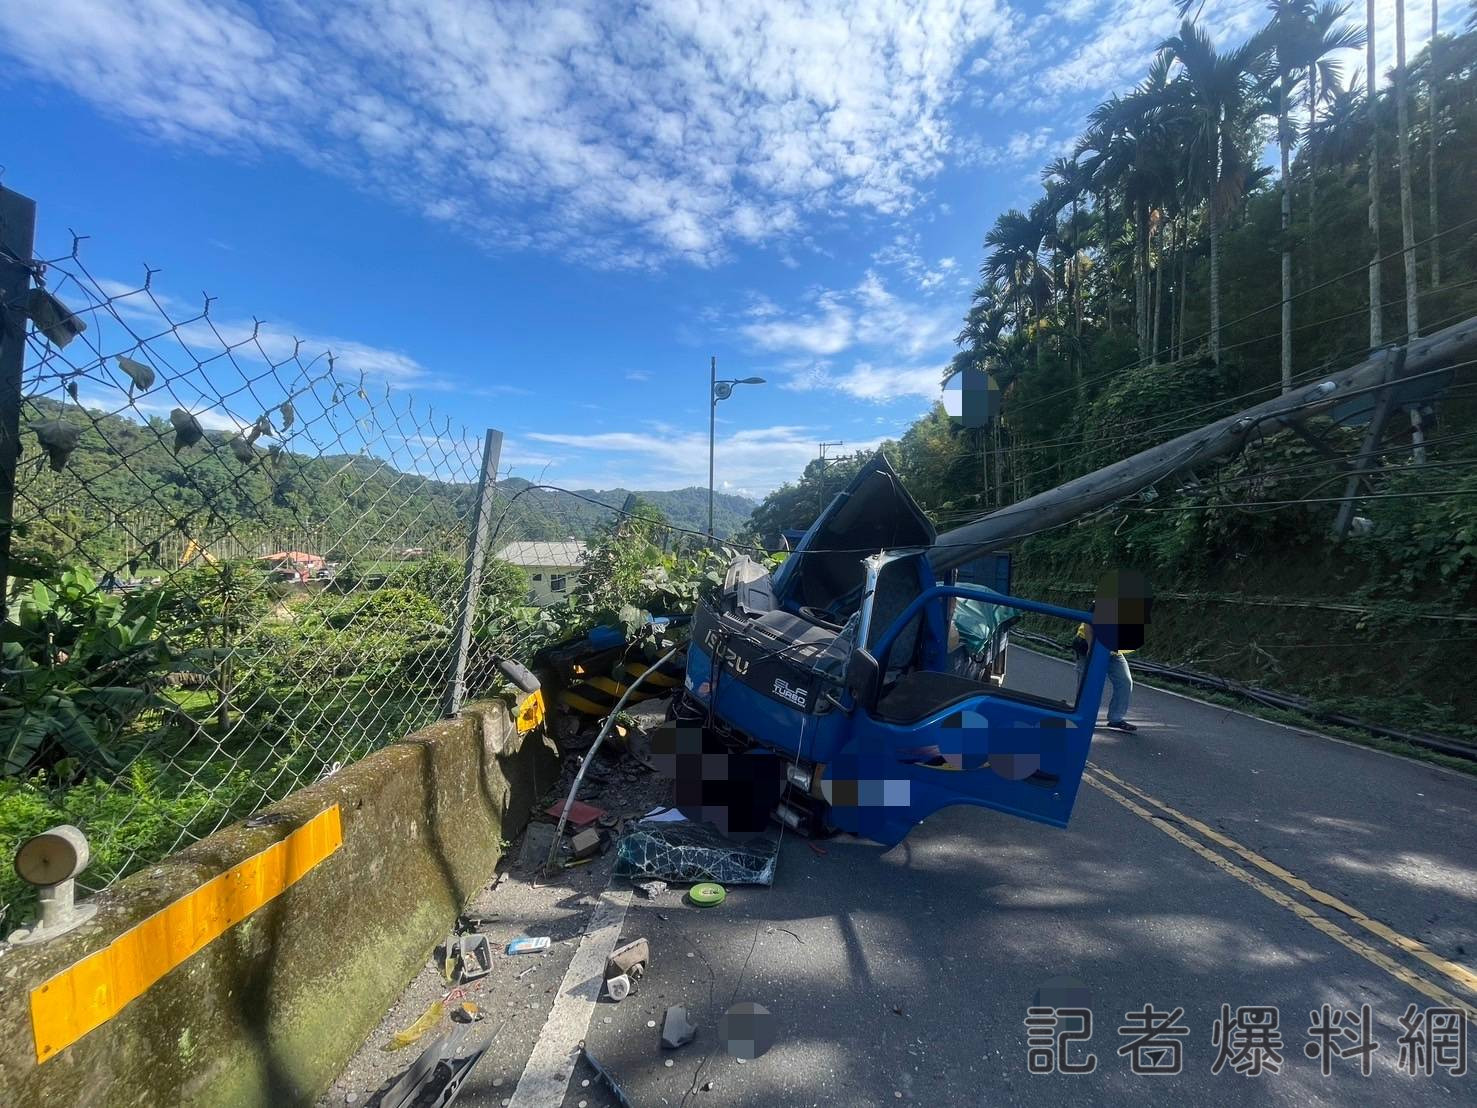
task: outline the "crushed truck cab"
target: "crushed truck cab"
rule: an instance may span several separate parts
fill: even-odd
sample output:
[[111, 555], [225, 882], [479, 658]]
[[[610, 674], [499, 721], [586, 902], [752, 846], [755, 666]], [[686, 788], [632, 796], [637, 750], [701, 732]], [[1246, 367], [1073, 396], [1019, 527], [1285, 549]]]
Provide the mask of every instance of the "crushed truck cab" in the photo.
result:
[[694, 617], [683, 697], [672, 708], [676, 722], [703, 729], [704, 750], [759, 758], [784, 779], [777, 816], [807, 834], [838, 828], [893, 846], [927, 815], [953, 804], [979, 805], [1060, 827], [1069, 820], [1086, 761], [1108, 664], [1108, 651], [1097, 635], [1072, 701], [1018, 688], [960, 663], [958, 635], [950, 635], [958, 602], [991, 605], [998, 634], [1026, 614], [1055, 618], [1071, 629], [1091, 615], [959, 582], [955, 571], [936, 574], [929, 556], [937, 534], [880, 453], [838, 494], [779, 569], [771, 575], [746, 557], [734, 561], [717, 601], [700, 603]]

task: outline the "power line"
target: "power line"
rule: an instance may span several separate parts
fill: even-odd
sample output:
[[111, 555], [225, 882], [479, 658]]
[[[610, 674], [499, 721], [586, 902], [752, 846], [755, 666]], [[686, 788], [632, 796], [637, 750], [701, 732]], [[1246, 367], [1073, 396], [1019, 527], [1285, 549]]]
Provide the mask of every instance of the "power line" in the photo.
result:
[[[1166, 425], [1158, 425], [1092, 446], [1086, 446], [1084, 454], [1075, 459], [1080, 464], [1085, 461], [1101, 455], [1112, 449], [1119, 449], [1130, 444], [1179, 431], [1192, 430], [1201, 423], [1189, 417], [1252, 395], [1278, 388], [1276, 384], [1261, 387], [1240, 395], [1179, 411], [1181, 418]], [[1034, 478], [1061, 468], [1063, 461], [1057, 460], [1022, 475], [1022, 480], [1029, 482]], [[1327, 370], [1321, 367], [1315, 370], [1307, 371], [1295, 378], [1301, 384], [1327, 374]], [[1434, 372], [1446, 372], [1469, 366], [1472, 362], [1456, 364]], [[1437, 324], [1443, 325], [1462, 317], [1466, 313], [1455, 313]], [[1085, 439], [1087, 429], [1074, 439], [1061, 440], [1064, 444]], [[1157, 417], [1140, 417], [1126, 422], [1130, 424]]]
[[[1174, 505], [1157, 507], [1145, 506], [1133, 506], [1124, 510], [1144, 512], [1156, 512], [1206, 510], [1226, 508], [1260, 508], [1294, 506], [1324, 503], [1342, 503], [1351, 498], [1339, 496], [1322, 498], [1303, 498], [1275, 501], [1222, 502], [1188, 505]], [[1477, 496], [1477, 489], [1466, 490], [1453, 488], [1434, 490], [1391, 493], [1357, 494], [1351, 499], [1357, 500], [1422, 499], [1441, 496]]]
[[[1072, 386], [1014, 406], [1017, 410], [1033, 406], [1075, 390], [1082, 385], [1150, 364], [1157, 355], [1151, 355], [1087, 379]], [[1295, 293], [1292, 299], [1296, 299], [1346, 279], [1367, 273], [1370, 263], [1366, 261], [1353, 269]], [[1222, 332], [1235, 325], [1281, 307], [1280, 295], [1276, 301], [1264, 307], [1221, 324]], [[1477, 216], [1438, 232], [1412, 245], [1416, 247], [1423, 246], [1443, 235], [1451, 234], [1477, 223]], [[1405, 250], [1401, 248], [1380, 258], [1379, 264], [1405, 255]], [[1180, 345], [1190, 345], [1208, 337], [1211, 331], [1207, 330]]]
[[[1179, 417], [1178, 421], [1168, 425], [1158, 424], [1145, 430], [1131, 433], [1127, 441], [1144, 438], [1176, 428], [1194, 426], [1183, 421], [1185, 417], [1206, 412], [1220, 406], [1249, 398], [1264, 392], [1273, 392], [1280, 389], [1280, 382], [1270, 382], [1245, 392], [1152, 415], [1131, 417], [1122, 421], [1120, 426], [1131, 427], [1170, 417]], [[1024, 452], [1084, 443], [1092, 428], [1084, 428], [1081, 432], [1058, 439], [1025, 445], [1018, 448]], [[1297, 383], [1304, 383], [1329, 372], [1324, 365], [1300, 372], [1293, 380]], [[1467, 316], [1467, 311], [1452, 312], [1432, 324], [1433, 331]], [[1097, 452], [1122, 443], [1114, 442], [1088, 447], [1090, 451]], [[1391, 300], [1388, 305], [1395, 306], [1403, 303], [1403, 297], [1400, 301]], [[1273, 334], [1259, 341], [1267, 341], [1277, 336]], [[1052, 466], [1035, 472], [1045, 472]]]
[[[1271, 481], [1290, 476], [1312, 476], [1318, 467], [1351, 463], [1353, 459], [1339, 458], [1320, 458], [1296, 465], [1224, 477], [1217, 477], [1202, 488], [1204, 492], [1230, 485], [1240, 485]], [[1470, 458], [1367, 468], [1342, 468], [1329, 479], [1334, 480], [1350, 476], [1376, 476], [1397, 477], [1414, 471], [1477, 468], [1477, 458]], [[964, 520], [978, 516], [978, 510], [962, 510], [928, 513], [930, 519], [938, 523]], [[1477, 437], [1477, 431], [1464, 434], [1449, 436], [1448, 439]], [[1329, 482], [1323, 480], [1315, 488]], [[1210, 507], [1231, 505], [1210, 504]]]
[[[1309, 609], [1364, 615], [1380, 614], [1381, 610], [1329, 598], [1285, 598], [1235, 593], [1231, 594], [1202, 591], [1165, 591], [1155, 590], [1155, 599], [1167, 599], [1265, 607]], [[1399, 613], [1405, 617], [1446, 622], [1477, 622], [1477, 614], [1439, 612], [1414, 609], [1402, 604]], [[1060, 592], [1092, 595], [1097, 590], [1094, 586], [1078, 583], [1064, 583], [1051, 586]]]

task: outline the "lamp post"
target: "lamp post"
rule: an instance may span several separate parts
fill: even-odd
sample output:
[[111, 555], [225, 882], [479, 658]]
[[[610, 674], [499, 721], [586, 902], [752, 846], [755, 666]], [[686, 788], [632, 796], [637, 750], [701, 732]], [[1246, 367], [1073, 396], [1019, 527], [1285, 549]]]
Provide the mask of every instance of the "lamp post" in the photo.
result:
[[714, 481], [716, 406], [719, 401], [731, 397], [734, 385], [745, 384], [762, 384], [766, 381], [760, 377], [720, 380], [716, 378], [716, 355], [710, 358], [710, 440], [708, 496], [708, 520], [707, 535], [711, 541], [714, 533]]

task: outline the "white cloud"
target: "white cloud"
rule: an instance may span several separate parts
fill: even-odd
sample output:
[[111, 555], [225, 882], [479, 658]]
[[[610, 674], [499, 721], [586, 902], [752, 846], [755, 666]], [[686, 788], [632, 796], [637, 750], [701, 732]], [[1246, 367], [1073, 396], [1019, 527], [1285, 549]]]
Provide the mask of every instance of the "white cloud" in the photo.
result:
[[[398, 390], [449, 390], [449, 379], [433, 373], [409, 354], [358, 341], [306, 333], [299, 339], [286, 327], [231, 316], [215, 303], [181, 301], [159, 288], [156, 277], [148, 288], [108, 278], [92, 279], [57, 265], [49, 270], [59, 297], [88, 324], [80, 339], [68, 349], [65, 363], [85, 372], [85, 402], [128, 418], [166, 417], [177, 407], [192, 413], [206, 430], [239, 431], [267, 415], [276, 429], [265, 437], [307, 454], [376, 454], [402, 470], [454, 480], [474, 479], [481, 454], [481, 436], [468, 437], [464, 428], [454, 429], [451, 419]], [[529, 393], [526, 388], [472, 373], [460, 393], [479, 396]], [[147, 392], [139, 392], [118, 362], [119, 355], [152, 367], [156, 379]], [[280, 405], [290, 399], [295, 417], [290, 428], [282, 426]], [[45, 392], [43, 380], [30, 377], [27, 393]]]
[[347, 0], [329, 7], [283, 2], [255, 12], [224, 0], [52, 0], [47, 5], [0, 5], [0, 47], [34, 77], [54, 82], [167, 140], [216, 150], [284, 153], [342, 175], [500, 246], [546, 248], [612, 265], [641, 265], [674, 256], [709, 265], [737, 241], [760, 241], [798, 232], [807, 213], [853, 207], [897, 214], [914, 204], [919, 186], [940, 168], [950, 146], [949, 108], [960, 92], [962, 63], [993, 45], [1010, 22], [1004, 0], [878, 0], [860, 7], [842, 0], [652, 3], [629, 10], [596, 0], [468, 4], [461, 0]]
[[846, 349], [855, 339], [856, 321], [836, 294], [828, 293], [820, 297], [820, 312], [797, 318], [770, 318], [741, 327], [742, 333], [761, 349], [769, 351], [797, 351], [820, 356], [834, 354]]
[[[1081, 127], [1081, 111], [1112, 92], [1125, 89], [1142, 80], [1157, 44], [1177, 32], [1181, 19], [1174, 0], [1052, 0], [1047, 11], [1030, 20], [1018, 19], [1007, 36], [998, 37], [979, 69], [978, 98], [995, 114], [1017, 117], [1023, 112], [1041, 115], [1071, 105], [1071, 128]], [[1269, 18], [1264, 0], [1218, 0], [1204, 5], [1201, 22], [1221, 50], [1238, 44]], [[990, 144], [981, 151], [986, 164], [1008, 163], [1041, 154], [1053, 145], [1049, 127], [1017, 131], [1007, 142]], [[1393, 8], [1393, 0], [1380, 0], [1380, 4]]]
[[1073, 146], [1074, 138], [1058, 139], [1056, 129], [1051, 126], [1042, 126], [1030, 131], [1017, 131], [1011, 134], [1008, 139], [1000, 143], [971, 145], [964, 155], [965, 162], [988, 166], [997, 166], [1028, 162], [1046, 161], [1056, 149], [1065, 152]]
[[890, 242], [875, 252], [872, 257], [877, 264], [898, 269], [908, 276], [920, 291], [928, 292], [940, 287], [952, 274], [959, 264], [955, 257], [943, 257], [931, 266], [921, 255], [918, 234], [908, 235], [900, 233]]
[[127, 391], [105, 385], [96, 385], [89, 391], [80, 393], [77, 402], [81, 407], [125, 418], [158, 417], [167, 418], [172, 410], [180, 406], [190, 412], [205, 430], [239, 432], [251, 425], [251, 420], [241, 418], [226, 410], [222, 402], [198, 400], [189, 404], [178, 403], [172, 400], [140, 396], [130, 397]]
[[[61, 289], [62, 299], [86, 321], [91, 330], [86, 339], [93, 349], [127, 353], [141, 337], [146, 337], [149, 359], [164, 378], [195, 371], [195, 360], [217, 366], [227, 361], [280, 364], [296, 358], [306, 366], [332, 353], [337, 376], [351, 384], [359, 378], [399, 388], [442, 389], [449, 387], [446, 381], [407, 353], [351, 339], [296, 331], [290, 324], [234, 318], [216, 301], [191, 303], [173, 296], [153, 284], [149, 288], [105, 277], [86, 287], [71, 281]], [[479, 380], [470, 389], [479, 394], [528, 392], [519, 386]]]
[[[589, 434], [565, 433], [531, 433], [525, 437], [540, 444], [554, 460], [548, 467], [548, 481], [567, 487], [671, 488], [707, 484], [708, 440], [706, 430], [681, 431], [670, 428], [655, 434], [624, 431]], [[718, 438], [715, 452], [720, 484], [729, 484], [762, 493], [794, 477], [815, 454], [817, 437], [824, 437], [826, 429], [796, 425], [779, 425], [734, 431]]]
[[[999, 111], [1011, 107], [1045, 112], [1072, 100], [1088, 105], [1112, 92], [1124, 89], [1142, 80], [1156, 46], [1179, 29], [1181, 17], [1173, 0], [1052, 0], [1049, 16], [1019, 27], [1007, 40], [997, 40], [990, 72], [995, 85], [1006, 75], [1031, 78], [1014, 93], [1011, 85], [993, 93], [992, 107]], [[1218, 0], [1202, 5], [1199, 19], [1219, 50], [1225, 51], [1243, 42], [1269, 19], [1265, 0]], [[1393, 64], [1395, 0], [1375, 0], [1375, 24], [1382, 73]], [[1430, 33], [1429, 9], [1417, 7], [1407, 13], [1408, 52], [1413, 55], [1421, 49]], [[1466, 15], [1463, 6], [1448, 4], [1441, 20], [1444, 31], [1457, 31]], [[1364, 51], [1350, 51], [1340, 58], [1346, 81], [1364, 64]], [[1345, 17], [1350, 25], [1363, 26], [1365, 6], [1356, 3]], [[1091, 32], [1062, 35], [1061, 21]]]
[[791, 379], [785, 387], [803, 391], [822, 389], [841, 392], [857, 400], [879, 403], [886, 403], [911, 398], [922, 398], [931, 402], [940, 399], [943, 363], [905, 367], [877, 366], [867, 362], [858, 362], [849, 369], [837, 372], [825, 365], [817, 365]]
[[775, 306], [765, 300], [764, 316], [739, 328], [741, 334], [763, 352], [826, 358], [858, 346], [886, 348], [890, 357], [915, 358], [948, 346], [957, 330], [959, 306], [951, 302], [935, 308], [895, 296], [876, 272], [869, 269], [855, 288], [841, 290], [825, 289], [812, 291], [810, 308], [794, 315], [768, 310]]

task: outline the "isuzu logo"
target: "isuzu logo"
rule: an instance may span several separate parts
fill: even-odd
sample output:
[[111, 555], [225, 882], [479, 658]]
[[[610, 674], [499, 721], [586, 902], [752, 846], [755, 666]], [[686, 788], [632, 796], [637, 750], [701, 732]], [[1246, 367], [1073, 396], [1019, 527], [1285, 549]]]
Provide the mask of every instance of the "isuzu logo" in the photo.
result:
[[776, 678], [772, 687], [772, 692], [777, 696], [803, 709], [807, 706], [807, 693], [805, 689], [792, 687], [784, 678]]
[[745, 675], [749, 668], [749, 662], [741, 657], [738, 653], [731, 648], [720, 648], [718, 632], [715, 628], [707, 632], [704, 639], [704, 644], [719, 663], [726, 663], [733, 672], [739, 675]]

